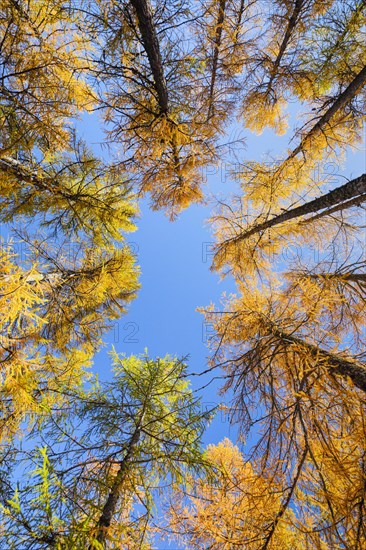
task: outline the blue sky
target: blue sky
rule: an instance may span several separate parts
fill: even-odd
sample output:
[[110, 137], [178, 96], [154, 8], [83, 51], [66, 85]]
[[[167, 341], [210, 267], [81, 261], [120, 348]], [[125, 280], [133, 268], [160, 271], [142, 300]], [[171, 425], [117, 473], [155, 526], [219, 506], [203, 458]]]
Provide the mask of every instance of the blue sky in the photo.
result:
[[[163, 212], [151, 211], [147, 197], [140, 203], [140, 215], [137, 221], [138, 230], [126, 237], [135, 254], [141, 269], [141, 288], [136, 299], [130, 305], [128, 313], [115, 323], [113, 330], [104, 338], [105, 346], [96, 356], [93, 370], [98, 373], [101, 380], [108, 380], [111, 375], [111, 365], [108, 352], [113, 344], [117, 351], [126, 355], [143, 353], [147, 349], [150, 357], [170, 355], [181, 357], [186, 356], [190, 372], [199, 373], [207, 369], [207, 339], [210, 333], [210, 327], [205, 325], [203, 316], [197, 312], [197, 307], [219, 302], [223, 292], [235, 292], [235, 285], [229, 277], [221, 281], [218, 274], [210, 272], [212, 237], [207, 222], [211, 209], [210, 205], [194, 205], [187, 209], [172, 223]], [[279, 137], [267, 129], [261, 136], [245, 133], [236, 126], [229, 139], [245, 136], [247, 141], [237, 157], [241, 160], [261, 160], [266, 153], [281, 154], [288, 145], [288, 136]], [[238, 185], [229, 178], [227, 164], [223, 163], [216, 167], [208, 167], [206, 171], [207, 181], [206, 195], [212, 194], [224, 196], [237, 191]], [[204, 443], [217, 443], [227, 436], [235, 441], [237, 434], [236, 426], [232, 427], [222, 413], [219, 413], [205, 434]], [[360, 175], [366, 168], [365, 154], [361, 146], [359, 152], [349, 152], [344, 166], [332, 166], [329, 170], [350, 178]], [[96, 115], [88, 115], [77, 126], [87, 143], [100, 153], [99, 143], [104, 139]], [[222, 399], [216, 394], [221, 382], [217, 381], [201, 391], [203, 404], [210, 408]], [[177, 550], [177, 545], [157, 541], [157, 550]], [[191, 381], [196, 390], [210, 379], [192, 376]], [[296, 121], [296, 105], [291, 105], [292, 122]], [[333, 185], [339, 185], [345, 182], [337, 176]], [[108, 157], [108, 150], [102, 149], [103, 156]]]
[[[147, 347], [150, 357], [169, 355], [188, 356], [189, 371], [197, 373], [202, 372], [207, 366], [208, 351], [206, 341], [210, 328], [205, 326], [203, 316], [195, 310], [200, 306], [206, 306], [211, 302], [218, 303], [223, 292], [235, 292], [234, 282], [228, 278], [220, 281], [219, 276], [210, 271], [212, 238], [207, 222], [210, 212], [210, 205], [194, 205], [183, 212], [175, 222], [170, 222], [164, 213], [150, 211], [147, 198], [140, 203], [141, 212], [137, 222], [138, 230], [126, 238], [136, 253], [141, 270], [141, 288], [136, 299], [131, 305], [127, 314], [120, 319], [105, 339], [106, 346], [96, 355], [94, 368], [102, 380], [110, 378], [110, 364], [108, 352], [113, 344], [117, 351], [127, 355], [142, 353]], [[266, 130], [261, 137], [244, 133], [236, 125], [230, 139], [245, 136], [245, 146], [239, 154], [240, 159], [261, 160], [266, 153], [282, 154], [286, 149], [291, 131], [285, 136], [278, 137], [272, 131]], [[228, 177], [227, 167], [224, 163], [216, 167], [207, 168], [207, 192], [225, 196], [237, 190], [237, 184]], [[204, 443], [216, 443], [226, 437], [236, 440], [237, 431], [220, 413], [205, 434]], [[345, 165], [328, 167], [329, 171], [349, 177], [355, 177], [365, 170], [365, 156], [361, 146], [359, 151], [348, 155]], [[97, 142], [103, 139], [96, 117], [90, 115], [82, 123], [81, 128], [87, 142], [98, 149]], [[216, 382], [202, 391], [202, 401], [208, 406], [221, 401], [216, 392], [221, 383]], [[177, 544], [157, 542], [158, 550], [177, 550]], [[198, 388], [209, 380], [193, 376], [191, 380], [194, 388]], [[291, 124], [296, 124], [297, 105], [290, 104]], [[343, 181], [337, 178], [333, 185], [340, 185]]]

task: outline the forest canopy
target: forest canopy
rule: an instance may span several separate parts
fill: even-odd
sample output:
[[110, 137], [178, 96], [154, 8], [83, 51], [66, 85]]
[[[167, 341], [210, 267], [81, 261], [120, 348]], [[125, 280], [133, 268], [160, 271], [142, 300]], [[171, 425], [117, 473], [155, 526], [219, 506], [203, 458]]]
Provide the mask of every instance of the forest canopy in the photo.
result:
[[[366, 545], [366, 355], [365, 351], [366, 285], [365, 235], [366, 170], [353, 171], [346, 162], [352, 152], [361, 151], [366, 109], [366, 2], [362, 0], [165, 0], [0, 0], [0, 204], [1, 241], [0, 344], [0, 549], [143, 550], [170, 543], [191, 549], [271, 549], [362, 550]], [[209, 226], [214, 242], [211, 270], [235, 283], [235, 293], [224, 294], [220, 304], [196, 305], [211, 328], [207, 361], [197, 373], [222, 380], [219, 407], [204, 407], [205, 390], [191, 386], [188, 358], [175, 356], [126, 355], [127, 349], [109, 350], [112, 364], [107, 381], [99, 379], [93, 362], [117, 319], [126, 314], [141, 285], [137, 254], [127, 239], [138, 228], [142, 200], [174, 222], [184, 210], [201, 203], [209, 212]], [[227, 413], [239, 437], [205, 446], [205, 431], [218, 409]], [[212, 193], [206, 175], [223, 165], [235, 186]], [[259, 148], [253, 158], [246, 152], [263, 132], [271, 136], [275, 154]], [[91, 119], [103, 136], [97, 147]], [[339, 166], [336, 177], [329, 167]]]

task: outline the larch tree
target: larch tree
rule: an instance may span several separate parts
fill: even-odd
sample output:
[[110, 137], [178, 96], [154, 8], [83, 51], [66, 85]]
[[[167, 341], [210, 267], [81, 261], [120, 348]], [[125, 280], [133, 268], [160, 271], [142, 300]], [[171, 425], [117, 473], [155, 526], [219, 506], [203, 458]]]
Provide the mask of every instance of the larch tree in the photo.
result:
[[[87, 0], [65, 6], [61, 0], [4, 0], [0, 9], [0, 127], [0, 219], [26, 246], [26, 255], [12, 251], [12, 242], [3, 245], [0, 256], [1, 385], [0, 392], [2, 451], [0, 467], [6, 481], [1, 481], [2, 539], [8, 548], [88, 548], [149, 548], [156, 487], [177, 489], [170, 513], [171, 524], [191, 547], [230, 548], [247, 544], [262, 550], [273, 548], [361, 549], [365, 546], [366, 460], [365, 406], [366, 378], [363, 325], [365, 310], [365, 271], [358, 219], [366, 195], [365, 176], [357, 173], [335, 188], [323, 165], [341, 157], [360, 142], [365, 114], [366, 52], [364, 39], [365, 0], [278, 0], [268, 9], [268, 2], [222, 0], [154, 2], [150, 0]], [[232, 405], [244, 433], [257, 428], [256, 442], [246, 461], [230, 443], [208, 449], [208, 462], [201, 454], [199, 440], [208, 417], [188, 387], [184, 363], [175, 359], [125, 358], [114, 354], [115, 377], [111, 383], [86, 385], [85, 372], [104, 335], [136, 293], [138, 269], [123, 234], [134, 229], [138, 196], [149, 192], [153, 208], [165, 208], [172, 218], [191, 203], [203, 201], [204, 168], [218, 160], [221, 142], [235, 117], [248, 129], [259, 133], [267, 127], [282, 135], [286, 130], [286, 102], [295, 99], [304, 118], [287, 150], [275, 160], [240, 163], [241, 194], [215, 216], [217, 246], [213, 269], [233, 273], [239, 293], [226, 299], [222, 310], [211, 306], [204, 313], [214, 329], [210, 369], [221, 368], [226, 381], [222, 394], [233, 393]], [[108, 143], [117, 150], [110, 164], [100, 160], [77, 136], [74, 119], [92, 109], [102, 112]], [[12, 438], [25, 426], [39, 450], [22, 450]], [[291, 263], [277, 262], [285, 243], [304, 255]], [[16, 489], [14, 479], [22, 468], [28, 472], [32, 462], [33, 474]], [[189, 497], [186, 487], [177, 488], [185, 475], [198, 491]], [[319, 247], [320, 261], [310, 263], [308, 247], [314, 244]], [[205, 463], [214, 463], [214, 472], [198, 472]]]
[[1, 155], [19, 155], [24, 148], [25, 153], [33, 148], [57, 150], [64, 147], [69, 138], [69, 119], [90, 106], [93, 100], [93, 92], [82, 77], [81, 72], [85, 65], [84, 59], [88, 41], [85, 36], [78, 34], [75, 19], [70, 10], [65, 9], [63, 2], [57, 0], [31, 1], [26, 3], [15, 0], [3, 0], [0, 11], [1, 45], [1, 112], [0, 116], [1, 132]]
[[6, 231], [12, 238], [1, 242], [1, 419], [1, 434], [5, 437], [12, 436], [27, 413], [38, 413], [46, 408], [52, 387], [54, 398], [70, 385], [78, 385], [96, 350], [101, 345], [101, 337], [116, 320], [136, 293], [138, 272], [132, 252], [124, 242], [126, 232], [134, 231], [137, 206], [127, 176], [99, 159], [76, 136], [73, 119], [89, 109], [96, 96], [82, 73], [87, 68], [86, 51], [89, 46], [87, 37], [79, 33], [75, 14], [58, 1], [41, 0], [28, 2], [4, 1], [0, 9], [1, 41], [1, 122], [2, 131], [0, 149], [0, 221], [6, 224]]
[[[362, 215], [366, 198], [366, 175], [364, 174], [333, 189], [314, 199], [305, 202], [297, 200], [303, 204], [297, 206], [293, 204], [288, 208], [281, 207], [279, 213], [272, 213], [271, 208], [258, 208], [251, 213], [245, 199], [239, 197], [233, 214], [233, 204], [222, 204], [218, 215], [213, 218], [217, 225], [217, 234], [220, 240], [215, 252], [214, 267], [229, 265], [231, 270], [240, 274], [249, 273], [259, 266], [270, 265], [270, 270], [274, 259], [280, 253], [283, 246], [301, 247], [301, 245], [318, 243], [321, 237], [323, 249], [334, 240], [341, 242], [340, 233], [343, 229], [345, 239], [349, 239], [352, 232], [352, 240], [356, 242], [356, 234], [362, 242]], [[361, 218], [358, 224], [361, 230], [357, 230], [357, 217]], [[361, 216], [356, 216], [358, 209]]]
[[[207, 475], [198, 475], [189, 479], [190, 484], [188, 489], [181, 488], [176, 491], [168, 509], [168, 526], [173, 536], [182, 542], [186, 548], [193, 549], [230, 550], [234, 548], [246, 548], [256, 550], [265, 548], [268, 535], [281, 507], [281, 483], [274, 483], [270, 476], [261, 475], [256, 471], [255, 466], [243, 456], [238, 447], [226, 439], [217, 445], [209, 445], [205, 456], [211, 463], [214, 471]], [[325, 550], [329, 547], [322, 540], [321, 533], [314, 533], [309, 539], [309, 534], [298, 529], [296, 511], [288, 508], [278, 520], [274, 536], [267, 546], [268, 549], [282, 548], [287, 550], [310, 548], [319, 548]]]
[[56, 254], [39, 245], [32, 244], [28, 259], [28, 265], [22, 265], [11, 247], [1, 249], [1, 347], [0, 354], [2, 367], [1, 400], [1, 436], [11, 436], [17, 429], [19, 424], [24, 418], [33, 419], [71, 387], [79, 385], [102, 341], [102, 337], [124, 312], [127, 305], [135, 296], [138, 285], [135, 261], [128, 247], [117, 250], [112, 247], [100, 249], [86, 248], [80, 245], [57, 247]]
[[[103, 4], [91, 0], [73, 8], [87, 30], [93, 49], [88, 55], [87, 71], [98, 90], [97, 104], [103, 111], [110, 142], [121, 146], [123, 151], [116, 160], [122, 170], [133, 172], [135, 185], [140, 193], [149, 192], [153, 208], [165, 208], [172, 218], [192, 202], [202, 202], [205, 165], [216, 163], [223, 151], [219, 148], [226, 131], [237, 115], [248, 128], [260, 130], [267, 126], [283, 131], [283, 106], [288, 95], [302, 103], [308, 113], [308, 121], [300, 133], [300, 146], [290, 153], [277, 179], [285, 180], [301, 170], [304, 181], [317, 160], [345, 141], [356, 141], [360, 130], [359, 111], [359, 92], [366, 79], [363, 70], [365, 63], [362, 35], [364, 20], [363, 2], [349, 2], [343, 7], [332, 1], [300, 0], [274, 4], [274, 9], [268, 12], [268, 3], [255, 1], [249, 3], [217, 0], [201, 3], [184, 1], [159, 4], [146, 0], [110, 2]], [[258, 188], [269, 190], [257, 168]], [[307, 156], [306, 167], [298, 154]], [[340, 54], [347, 47], [347, 59]], [[294, 180], [287, 187], [294, 187]]]
[[352, 66], [358, 65], [358, 57], [363, 51], [362, 43], [365, 1], [345, 2], [302, 0], [286, 2], [274, 2], [270, 8], [267, 3], [258, 3], [258, 10], [262, 17], [263, 36], [243, 75], [243, 84], [241, 113], [246, 127], [261, 133], [265, 127], [271, 127], [279, 135], [287, 130], [286, 106], [292, 98], [315, 105], [322, 102], [325, 95], [330, 99], [329, 92], [349, 81]]
[[[364, 528], [366, 474], [364, 466], [365, 450], [365, 410], [366, 370], [362, 324], [365, 313], [364, 287], [347, 282], [347, 272], [355, 278], [363, 273], [346, 266], [342, 268], [328, 274], [323, 270], [316, 273], [291, 275], [291, 282], [284, 288], [269, 287], [268, 282], [255, 290], [251, 284], [239, 284], [240, 294], [227, 299], [220, 311], [213, 306], [206, 310], [206, 322], [211, 323], [215, 331], [211, 341], [213, 352], [211, 368], [223, 368], [225, 381], [223, 392], [233, 391], [229, 410], [245, 435], [252, 429], [257, 433], [249, 455], [261, 475], [265, 475], [273, 491], [280, 496], [280, 505], [273, 520], [267, 524], [262, 541], [258, 548], [269, 548], [275, 543], [278, 530], [288, 510], [296, 510], [295, 528], [309, 540], [307, 547], [332, 548], [339, 546], [362, 548], [366, 535]], [[318, 533], [325, 546], [314, 542]]]
[[138, 190], [143, 193], [150, 192], [153, 208], [166, 208], [172, 216], [193, 202], [202, 201], [200, 186], [202, 178], [201, 168], [214, 158], [212, 142], [213, 128], [203, 124], [202, 113], [193, 108], [195, 91], [191, 79], [197, 71], [195, 58], [189, 52], [189, 39], [183, 35], [188, 29], [191, 16], [189, 3], [184, 1], [152, 5], [149, 0], [137, 0], [130, 2], [111, 2], [102, 6], [94, 2], [90, 3], [86, 20], [89, 25], [96, 44], [96, 53], [93, 60], [93, 73], [99, 86], [99, 101], [104, 110], [110, 140], [121, 145], [125, 152], [120, 164], [133, 172]]
[[210, 124], [215, 126], [220, 134], [220, 127], [232, 120], [236, 112], [236, 97], [240, 84], [240, 77], [253, 53], [258, 39], [258, 31], [254, 31], [255, 27], [259, 25], [259, 17], [256, 11], [257, 2], [235, 2], [231, 0], [215, 0], [202, 3], [203, 15], [195, 20], [193, 26], [193, 33], [197, 44], [193, 53], [200, 67], [201, 76], [197, 84], [199, 93], [197, 97], [199, 109], [203, 110]]
[[114, 377], [110, 383], [100, 385], [96, 379], [91, 388], [69, 393], [68, 405], [61, 410], [53, 409], [41, 429], [32, 433], [33, 442], [38, 441], [38, 447], [26, 453], [19, 449], [12, 464], [27, 471], [25, 484], [4, 487], [1, 506], [3, 517], [1, 536], [8, 548], [56, 548], [95, 549], [114, 548], [145, 549], [152, 548], [154, 505], [153, 497], [162, 489], [167, 493], [174, 484], [181, 483], [188, 473], [209, 468], [208, 461], [203, 458], [200, 443], [202, 433], [211, 416], [211, 411], [205, 412], [199, 400], [190, 389], [186, 374], [186, 365], [180, 360], [170, 357], [150, 359], [145, 355], [126, 357], [113, 353]]

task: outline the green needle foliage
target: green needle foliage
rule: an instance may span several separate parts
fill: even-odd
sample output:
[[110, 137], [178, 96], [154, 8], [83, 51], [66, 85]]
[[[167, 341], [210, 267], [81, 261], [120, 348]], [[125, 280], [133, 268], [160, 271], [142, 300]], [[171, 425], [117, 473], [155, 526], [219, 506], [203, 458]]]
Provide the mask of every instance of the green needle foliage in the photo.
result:
[[158, 491], [169, 492], [171, 488], [183, 483], [188, 474], [208, 469], [201, 450], [201, 436], [212, 415], [212, 411], [204, 411], [201, 403], [191, 390], [186, 375], [186, 366], [183, 361], [170, 357], [151, 359], [146, 355], [125, 357], [112, 351], [114, 377], [111, 383], [99, 384], [97, 380], [90, 389], [71, 394], [63, 411], [55, 410], [31, 436], [41, 443], [35, 451], [19, 453], [13, 464], [31, 470], [23, 482], [11, 494], [8, 487], [2, 507], [4, 518], [2, 538], [7, 548], [32, 549], [50, 547], [59, 549], [150, 548], [149, 541], [153, 534], [154, 504]]

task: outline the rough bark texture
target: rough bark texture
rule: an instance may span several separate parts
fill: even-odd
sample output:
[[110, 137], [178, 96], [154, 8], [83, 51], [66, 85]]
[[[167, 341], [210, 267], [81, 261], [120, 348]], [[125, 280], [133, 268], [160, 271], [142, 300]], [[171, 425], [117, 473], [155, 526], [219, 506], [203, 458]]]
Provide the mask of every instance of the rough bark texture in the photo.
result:
[[137, 16], [139, 29], [140, 31], [144, 48], [147, 54], [155, 85], [156, 92], [158, 97], [158, 102], [161, 113], [167, 113], [168, 109], [168, 93], [165, 79], [159, 42], [153, 20], [153, 14], [152, 7], [149, 0], [131, 0], [131, 4], [134, 8]]
[[345, 210], [354, 206], [361, 206], [362, 203], [366, 202], [366, 194], [363, 194], [347, 201], [341, 203], [335, 206], [308, 218], [300, 223], [303, 224], [307, 224], [322, 218], [340, 211]]
[[366, 365], [356, 362], [347, 359], [309, 343], [302, 339], [286, 333], [281, 330], [271, 326], [270, 332], [275, 336], [278, 337], [285, 342], [297, 344], [304, 348], [316, 359], [324, 360], [329, 371], [331, 373], [337, 374], [343, 377], [350, 377], [354, 385], [361, 390], [366, 393]]
[[277, 225], [296, 218], [321, 210], [325, 210], [324, 215], [331, 213], [332, 207], [336, 205], [336, 209], [338, 210], [355, 205], [349, 199], [357, 199], [357, 204], [361, 203], [361, 197], [366, 200], [366, 174], [364, 174], [331, 191], [322, 196], [290, 210], [286, 211], [279, 215], [262, 223], [256, 225], [231, 240], [237, 242]]

